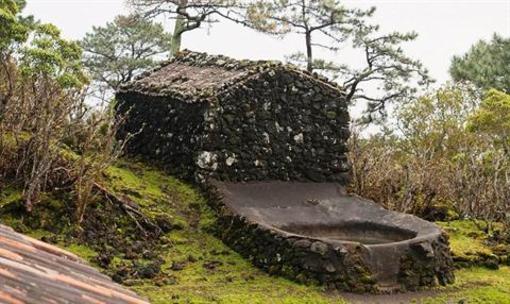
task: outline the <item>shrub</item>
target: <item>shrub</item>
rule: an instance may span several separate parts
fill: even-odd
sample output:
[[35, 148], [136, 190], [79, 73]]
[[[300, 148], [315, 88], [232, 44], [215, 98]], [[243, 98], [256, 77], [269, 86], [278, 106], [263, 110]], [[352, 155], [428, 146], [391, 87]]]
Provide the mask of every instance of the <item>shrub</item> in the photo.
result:
[[445, 218], [449, 209], [459, 216], [479, 220], [487, 224], [482, 228], [491, 231], [493, 221], [502, 221], [509, 225], [510, 203], [510, 157], [508, 150], [508, 124], [499, 122], [505, 122], [510, 111], [505, 107], [510, 96], [504, 93], [491, 91], [481, 103], [463, 86], [446, 86], [433, 93], [419, 98], [397, 110], [397, 124], [392, 128], [367, 138], [361, 138], [359, 130], [354, 130], [350, 142], [350, 159], [353, 170], [353, 179], [351, 191], [374, 200], [387, 208], [416, 214], [428, 218], [440, 215]]

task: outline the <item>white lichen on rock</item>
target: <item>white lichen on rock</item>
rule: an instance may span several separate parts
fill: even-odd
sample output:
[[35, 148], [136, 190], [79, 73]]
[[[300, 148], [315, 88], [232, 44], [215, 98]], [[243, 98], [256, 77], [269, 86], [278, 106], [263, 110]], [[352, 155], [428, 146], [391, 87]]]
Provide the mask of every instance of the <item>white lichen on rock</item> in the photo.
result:
[[207, 151], [203, 151], [198, 155], [197, 160], [197, 164], [200, 168], [204, 169], [215, 170], [218, 168], [217, 155], [213, 152]]
[[303, 144], [304, 142], [304, 137], [303, 133], [298, 133], [300, 134], [295, 135], [293, 138], [295, 142], [299, 144]]
[[233, 165], [237, 160], [235, 155], [231, 156], [229, 156], [226, 160], [225, 162], [228, 167], [229, 165], [229, 167]]

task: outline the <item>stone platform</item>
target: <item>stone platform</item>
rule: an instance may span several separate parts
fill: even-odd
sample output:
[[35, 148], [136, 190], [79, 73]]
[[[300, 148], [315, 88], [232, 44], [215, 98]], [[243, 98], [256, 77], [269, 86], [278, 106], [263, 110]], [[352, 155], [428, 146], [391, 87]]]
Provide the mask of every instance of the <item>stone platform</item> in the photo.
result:
[[347, 194], [344, 188], [335, 183], [267, 182], [232, 183], [212, 181], [210, 189], [220, 213], [220, 236], [227, 244], [260, 267], [271, 273], [282, 275], [303, 282], [324, 284], [332, 288], [360, 292], [387, 292], [413, 290], [421, 286], [443, 285], [454, 281], [453, 268], [447, 237], [438, 226], [414, 216], [386, 210], [370, 201]]

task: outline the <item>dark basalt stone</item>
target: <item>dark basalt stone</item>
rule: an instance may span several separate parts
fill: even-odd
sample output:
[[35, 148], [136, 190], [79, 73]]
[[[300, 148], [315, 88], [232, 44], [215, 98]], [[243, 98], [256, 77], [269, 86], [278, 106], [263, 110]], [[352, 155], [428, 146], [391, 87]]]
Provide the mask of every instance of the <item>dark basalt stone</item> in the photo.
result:
[[[123, 87], [117, 94], [118, 103], [116, 107], [118, 115], [127, 115], [127, 119], [119, 133], [121, 139], [130, 134], [135, 134], [126, 147], [128, 154], [141, 156], [147, 160], [160, 164], [171, 173], [190, 180], [201, 182], [208, 178], [233, 181], [244, 181], [274, 179], [279, 180], [302, 180], [346, 182], [349, 168], [345, 155], [345, 143], [349, 135], [348, 127], [349, 117], [345, 96], [337, 85], [293, 66], [263, 61], [238, 61], [224, 57], [186, 51], [150, 73], [144, 74], [135, 81]], [[331, 120], [334, 114], [343, 120]], [[313, 108], [309, 102], [314, 99]]]
[[[225, 57], [185, 51], [170, 61], [121, 88], [117, 94], [116, 112], [128, 116], [118, 135], [122, 138], [129, 134], [134, 135], [127, 145], [127, 152], [159, 165], [173, 174], [198, 183], [205, 188], [218, 212], [218, 236], [232, 248], [261, 268], [272, 274], [279, 274], [304, 283], [318, 283], [330, 287], [357, 292], [414, 289], [418, 287], [453, 282], [453, 268], [447, 238], [437, 226], [412, 216], [387, 211], [366, 200], [346, 195], [342, 187], [348, 182], [350, 169], [346, 154], [349, 131], [348, 105], [344, 93], [334, 82], [291, 66], [269, 61], [239, 61]], [[216, 265], [211, 262], [203, 266], [212, 269]]]
[[445, 285], [454, 282], [453, 263], [447, 237], [438, 226], [414, 216], [386, 210], [372, 202], [346, 193], [343, 187], [334, 183], [321, 183], [283, 182], [279, 181], [236, 183], [210, 181], [209, 192], [221, 215], [221, 236], [224, 241], [261, 268], [304, 282], [315, 282], [349, 291], [366, 292], [384, 292], [414, 290], [421, 286]]

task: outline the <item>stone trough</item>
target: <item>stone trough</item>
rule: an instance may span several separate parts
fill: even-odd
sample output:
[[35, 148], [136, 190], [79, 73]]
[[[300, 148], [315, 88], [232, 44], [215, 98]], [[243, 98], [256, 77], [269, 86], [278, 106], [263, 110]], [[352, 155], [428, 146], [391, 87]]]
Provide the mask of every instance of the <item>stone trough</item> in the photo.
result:
[[438, 226], [414, 216], [386, 210], [368, 200], [348, 195], [343, 187], [334, 183], [277, 182], [279, 181], [238, 183], [212, 181], [211, 185], [221, 212], [221, 235], [224, 241], [255, 264], [271, 273], [283, 275], [304, 282], [314, 282], [345, 290], [363, 292], [385, 292], [413, 290], [420, 286], [430, 286], [453, 282], [453, 269], [447, 238]]

